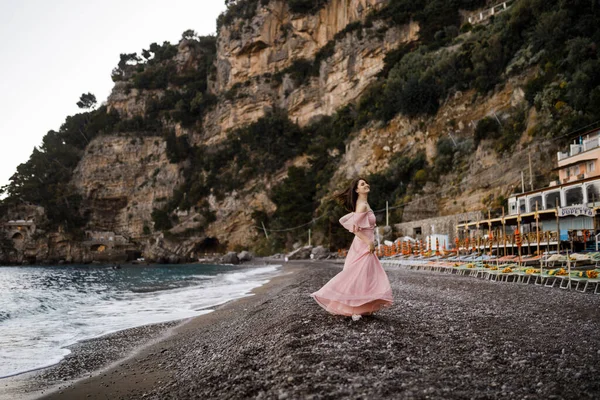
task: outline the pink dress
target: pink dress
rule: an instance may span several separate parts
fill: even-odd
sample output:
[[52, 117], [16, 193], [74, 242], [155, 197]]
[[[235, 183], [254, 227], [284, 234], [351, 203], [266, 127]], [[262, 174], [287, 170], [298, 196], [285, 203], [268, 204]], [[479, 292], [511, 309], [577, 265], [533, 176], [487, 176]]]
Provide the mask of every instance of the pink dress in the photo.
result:
[[[389, 307], [393, 302], [391, 287], [387, 276], [376, 255], [369, 252], [369, 246], [361, 240], [356, 235], [346, 257], [343, 270], [333, 278], [319, 290], [311, 295], [324, 309], [333, 314], [348, 316], [370, 314], [384, 307]], [[356, 212], [345, 215], [340, 219], [340, 223], [352, 233], [363, 232], [369, 239], [373, 240], [376, 219], [373, 210], [361, 213]]]

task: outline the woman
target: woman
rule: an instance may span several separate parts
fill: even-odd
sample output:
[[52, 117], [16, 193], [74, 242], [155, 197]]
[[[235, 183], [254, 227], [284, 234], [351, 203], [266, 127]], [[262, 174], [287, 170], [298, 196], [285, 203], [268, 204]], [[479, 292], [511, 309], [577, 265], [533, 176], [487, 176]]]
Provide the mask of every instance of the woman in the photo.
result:
[[351, 316], [354, 321], [359, 320], [362, 315], [370, 314], [384, 307], [390, 306], [393, 302], [391, 287], [387, 276], [375, 254], [374, 233], [376, 219], [367, 202], [370, 187], [365, 179], [357, 178], [347, 190], [336, 196], [350, 210], [355, 211], [340, 218], [340, 223], [355, 236], [346, 258], [343, 270], [319, 290], [311, 295], [324, 309], [333, 314]]

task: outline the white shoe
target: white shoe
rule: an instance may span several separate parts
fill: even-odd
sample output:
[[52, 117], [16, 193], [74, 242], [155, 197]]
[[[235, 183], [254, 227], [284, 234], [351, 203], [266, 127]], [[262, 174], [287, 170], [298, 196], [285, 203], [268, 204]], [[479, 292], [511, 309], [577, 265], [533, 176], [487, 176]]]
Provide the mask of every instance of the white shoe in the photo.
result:
[[362, 316], [358, 314], [353, 314], [352, 316], [352, 320], [355, 321], [356, 321], [360, 320]]

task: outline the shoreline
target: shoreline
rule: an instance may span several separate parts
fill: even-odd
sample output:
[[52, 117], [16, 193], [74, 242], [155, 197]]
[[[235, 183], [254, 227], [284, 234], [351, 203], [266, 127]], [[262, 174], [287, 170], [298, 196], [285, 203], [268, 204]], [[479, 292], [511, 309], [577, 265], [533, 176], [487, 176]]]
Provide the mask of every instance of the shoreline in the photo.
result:
[[227, 303], [214, 312], [188, 320], [154, 342], [103, 370], [71, 383], [57, 391], [43, 394], [43, 399], [247, 399], [348, 399], [428, 398], [432, 399], [487, 398], [566, 399], [595, 398], [600, 397], [600, 383], [597, 379], [600, 361], [600, 296], [553, 290], [540, 286], [509, 285], [459, 276], [389, 267], [385, 267], [393, 290], [394, 306], [358, 320], [327, 314], [309, 295], [340, 271], [341, 265], [317, 260], [284, 263], [284, 272], [256, 290], [255, 295]]
[[71, 352], [57, 363], [8, 376], [0, 379], [0, 400], [9, 400], [20, 399], [24, 400], [35, 399], [57, 392], [80, 381], [94, 376], [130, 358], [134, 357], [148, 347], [168, 338], [179, 328], [196, 319], [205, 317], [227, 307], [233, 303], [252, 297], [261, 292], [261, 288], [268, 286], [276, 279], [289, 273], [282, 263], [269, 262], [263, 259], [258, 259], [256, 263], [250, 262], [238, 267], [243, 268], [254, 268], [262, 266], [270, 266], [281, 265], [280, 270], [264, 284], [256, 287], [244, 296], [232, 299], [203, 310], [202, 314], [187, 318], [138, 326], [104, 334], [100, 336], [76, 342], [65, 347]]
[[223, 265], [241, 267], [250, 267], [264, 265], [278, 265], [286, 263], [283, 258], [261, 257], [255, 257], [248, 261], [245, 261], [235, 264], [224, 263], [215, 261], [213, 262], [208, 262], [211, 260], [201, 261], [195, 261], [175, 263], [164, 263], [134, 262], [97, 262], [77, 263], [73, 262], [58, 264], [60, 263], [44, 264], [45, 263], [31, 264], [26, 263], [20, 264], [0, 264], [0, 268], [5, 267], [13, 268], [24, 267], [37, 267], [41, 268], [48, 267], [60, 267], [79, 266], [102, 267], [110, 268], [114, 266], [129, 267], [183, 266], [184, 265], [211, 265], [218, 266]]

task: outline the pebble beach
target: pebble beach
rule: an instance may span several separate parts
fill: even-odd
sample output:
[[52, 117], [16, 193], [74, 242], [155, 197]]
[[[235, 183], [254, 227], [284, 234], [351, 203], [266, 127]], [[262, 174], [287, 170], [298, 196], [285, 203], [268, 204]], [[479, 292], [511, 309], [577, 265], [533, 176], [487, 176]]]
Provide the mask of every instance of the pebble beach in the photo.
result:
[[373, 316], [366, 316], [359, 320], [326, 314], [309, 296], [340, 271], [342, 264], [320, 261], [296, 261], [285, 264], [281, 275], [254, 291], [254, 295], [224, 304], [211, 313], [183, 321], [135, 328], [77, 344], [70, 355], [57, 366], [0, 381], [0, 398], [89, 399], [223, 399], [295, 399], [482, 398], [546, 399], [551, 398], [598, 398], [600, 394], [600, 296], [535, 286], [487, 281], [469, 277], [386, 267], [394, 295], [394, 305]]

